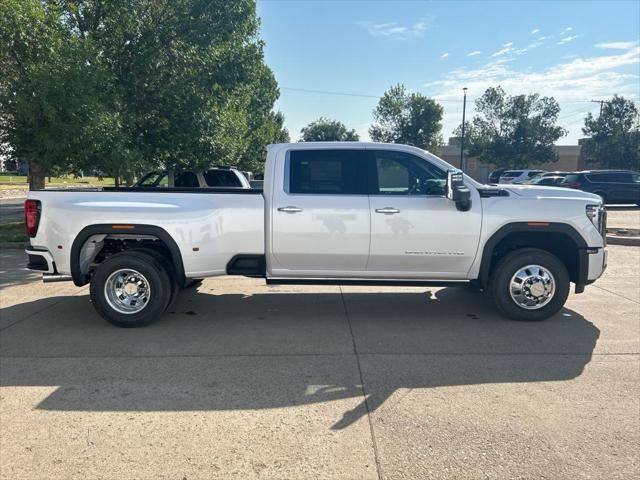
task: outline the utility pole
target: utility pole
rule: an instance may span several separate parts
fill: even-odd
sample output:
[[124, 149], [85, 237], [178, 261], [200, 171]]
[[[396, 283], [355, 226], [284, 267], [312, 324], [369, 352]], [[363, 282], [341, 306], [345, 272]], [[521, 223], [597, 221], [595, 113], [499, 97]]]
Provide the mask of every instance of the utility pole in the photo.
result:
[[461, 140], [460, 145], [461, 143], [460, 152], [460, 169], [464, 171], [464, 150], [465, 128], [466, 101], [467, 87], [463, 87], [463, 112], [462, 123]]
[[600, 111], [599, 115], [601, 118], [602, 114], [603, 106], [605, 103], [609, 103], [608, 101], [604, 100], [591, 100], [592, 103], [599, 103], [600, 105]]

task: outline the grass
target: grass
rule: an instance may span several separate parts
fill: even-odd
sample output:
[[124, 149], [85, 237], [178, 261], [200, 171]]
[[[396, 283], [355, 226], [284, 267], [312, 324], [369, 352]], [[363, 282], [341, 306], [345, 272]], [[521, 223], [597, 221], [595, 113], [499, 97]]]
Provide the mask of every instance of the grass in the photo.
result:
[[[49, 186], [53, 187], [58, 186], [70, 186], [74, 185], [81, 186], [114, 186], [114, 177], [105, 177], [101, 180], [96, 177], [81, 177], [75, 178], [72, 176], [65, 176], [63, 177], [45, 177], [45, 186]], [[0, 189], [25, 188], [28, 186], [28, 181], [26, 176], [6, 175], [0, 175]]]
[[15, 221], [12, 221], [0, 224], [0, 243], [7, 242], [28, 242], [25, 227], [24, 220], [19, 220]]

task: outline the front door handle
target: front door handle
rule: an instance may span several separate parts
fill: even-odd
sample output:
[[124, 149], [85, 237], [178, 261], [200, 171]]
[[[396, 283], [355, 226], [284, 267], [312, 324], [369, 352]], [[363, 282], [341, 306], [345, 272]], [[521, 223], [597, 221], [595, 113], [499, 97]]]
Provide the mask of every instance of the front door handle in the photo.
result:
[[375, 212], [385, 214], [395, 214], [400, 212], [400, 210], [396, 208], [392, 207], [385, 207], [383, 208], [375, 209]]
[[297, 213], [302, 211], [302, 209], [294, 206], [289, 206], [285, 207], [281, 207], [276, 209], [281, 212], [292, 213]]

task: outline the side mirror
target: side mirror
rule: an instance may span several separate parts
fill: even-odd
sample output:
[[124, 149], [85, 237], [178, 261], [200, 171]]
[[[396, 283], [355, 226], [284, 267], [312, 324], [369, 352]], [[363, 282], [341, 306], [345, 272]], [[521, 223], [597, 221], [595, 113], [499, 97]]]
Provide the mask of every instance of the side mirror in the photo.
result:
[[455, 203], [458, 210], [463, 211], [468, 211], [471, 207], [471, 193], [468, 187], [465, 186], [463, 180], [463, 174], [461, 170], [456, 169], [452, 169], [447, 171], [447, 179], [446, 194], [447, 198]]

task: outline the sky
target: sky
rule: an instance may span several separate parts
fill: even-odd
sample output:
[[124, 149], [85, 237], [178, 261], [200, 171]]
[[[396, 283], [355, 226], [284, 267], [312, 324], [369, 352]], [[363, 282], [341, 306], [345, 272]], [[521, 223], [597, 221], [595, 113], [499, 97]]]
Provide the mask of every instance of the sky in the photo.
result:
[[261, 18], [261, 35], [265, 43], [265, 56], [278, 81], [281, 95], [275, 107], [285, 114], [285, 123], [293, 140], [297, 140], [302, 127], [321, 116], [339, 120], [359, 133], [362, 140], [369, 140], [368, 131], [378, 99], [391, 86], [402, 82], [408, 90], [432, 97], [444, 106], [443, 135], [446, 140], [462, 119], [462, 88], [467, 87], [467, 120], [474, 115], [474, 102], [487, 87], [501, 85], [510, 95], [536, 93], [557, 98], [560, 104], [559, 124], [570, 132], [558, 144], [576, 144], [587, 112], [597, 113], [600, 105], [590, 100], [607, 100], [617, 93], [640, 103], [640, 1], [500, 1], [494, 2], [438, 1], [350, 1], [258, 0], [258, 13]]

